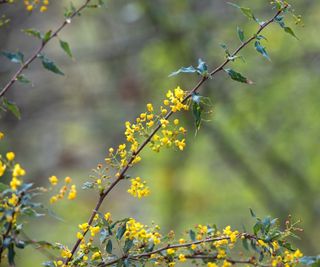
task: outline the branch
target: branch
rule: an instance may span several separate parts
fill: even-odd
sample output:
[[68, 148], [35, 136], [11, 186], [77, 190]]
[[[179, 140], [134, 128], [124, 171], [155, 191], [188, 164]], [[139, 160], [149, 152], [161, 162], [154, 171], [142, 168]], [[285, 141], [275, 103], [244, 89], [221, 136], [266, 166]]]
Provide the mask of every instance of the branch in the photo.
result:
[[[110, 192], [120, 181], [124, 179], [127, 171], [131, 166], [131, 164], [135, 158], [144, 148], [151, 140], [152, 138], [158, 131], [161, 127], [160, 122], [157, 126], [133, 154], [125, 167], [121, 171], [118, 177], [105, 191], [101, 193], [98, 201], [95, 208], [92, 213], [88, 221], [88, 225], [91, 226], [94, 218], [105, 198]], [[219, 72], [232, 60], [228, 59], [235, 56], [245, 47], [255, 39], [257, 35], [258, 35], [270, 24], [274, 21], [276, 17], [280, 15], [286, 8], [278, 10], [276, 14], [270, 19], [259, 27], [258, 31], [250, 38], [246, 41], [241, 44], [223, 63], [213, 70], [211, 71], [209, 76], [211, 77]], [[183, 100], [182, 103], [185, 103], [202, 85], [205, 82], [210, 78], [206, 76], [201, 78], [201, 79], [187, 95]], [[71, 256], [65, 260], [66, 266], [70, 262], [73, 256], [80, 244], [81, 240], [82, 239], [78, 239], [73, 247], [71, 251]], [[164, 118], [167, 120], [173, 113], [172, 109]], [[83, 236], [85, 236], [88, 230], [84, 232]]]
[[[187, 248], [193, 246], [191, 245], [196, 245], [200, 244], [207, 243], [224, 240], [230, 240], [230, 237], [226, 236], [222, 236], [220, 237], [213, 237], [187, 243], [181, 244], [175, 244], [171, 245], [169, 244], [165, 246], [150, 252], [143, 253], [134, 255], [125, 255], [120, 258], [98, 265], [100, 267], [104, 267], [109, 266], [116, 263], [121, 260], [129, 259], [136, 260], [143, 258], [147, 258], [151, 256], [153, 254], [158, 254], [170, 248], [172, 249], [183, 248]], [[192, 259], [202, 259], [204, 258], [217, 260], [217, 255], [187, 255], [184, 257]], [[243, 236], [248, 239], [256, 239], [256, 237], [249, 234], [243, 233], [237, 234], [239, 239], [242, 235]], [[253, 263], [252, 259], [251, 262], [238, 260], [226, 259], [231, 263], [242, 263], [253, 264]]]
[[7, 4], [8, 2], [8, 0], [0, 0], [0, 4]]
[[[10, 80], [3, 88], [0, 92], [0, 98], [4, 96], [6, 93], [13, 85], [17, 80], [19, 75], [37, 58], [38, 54], [42, 52], [42, 51], [46, 46], [48, 42], [58, 35], [58, 34], [71, 22], [66, 20], [55, 30], [47, 41], [43, 41], [36, 51], [30, 56], [30, 58], [25, 61], [20, 67]], [[68, 20], [73, 18], [77, 15], [84, 9], [86, 8], [91, 0], [86, 0], [83, 5], [82, 5], [72, 13]], [[0, 4], [7, 0], [1, 0]]]

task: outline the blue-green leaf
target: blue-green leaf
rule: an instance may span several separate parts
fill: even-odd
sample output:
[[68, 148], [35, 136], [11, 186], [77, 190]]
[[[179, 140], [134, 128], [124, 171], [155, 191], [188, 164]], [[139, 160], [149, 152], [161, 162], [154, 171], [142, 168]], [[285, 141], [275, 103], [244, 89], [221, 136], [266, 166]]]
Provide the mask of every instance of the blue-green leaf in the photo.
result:
[[249, 84], [253, 84], [253, 82], [247, 78], [243, 76], [239, 73], [233, 70], [234, 69], [226, 68], [228, 69], [224, 69], [227, 74], [234, 80], [240, 82]]
[[197, 68], [196, 70], [193, 66], [188, 66], [190, 67], [183, 67], [176, 71], [170, 74], [169, 77], [171, 77], [177, 75], [181, 73], [193, 73], [197, 72]]
[[110, 254], [112, 254], [113, 244], [112, 246], [112, 241], [109, 239], [106, 245], [106, 251]]
[[267, 60], [271, 61], [271, 60], [265, 48], [266, 47], [263, 47], [259, 41], [256, 41], [255, 43], [255, 47], [257, 51], [263, 55], [263, 58], [264, 56]]
[[70, 47], [68, 43], [62, 40], [59, 40], [60, 45], [61, 47], [67, 55], [71, 58], [73, 57], [72, 54]]
[[39, 55], [38, 57], [40, 58], [45, 69], [46, 68], [48, 70], [52, 72], [60, 75], [64, 75], [64, 74], [55, 64], [52, 60], [43, 55]]
[[50, 29], [49, 31], [45, 33], [42, 37], [43, 42], [45, 43], [51, 38], [51, 34], [52, 32]]
[[238, 25], [237, 30], [238, 36], [241, 42], [243, 43], [245, 38], [244, 33], [244, 32]]
[[12, 62], [14, 63], [18, 63], [22, 64], [24, 60], [24, 55], [20, 52], [18, 52], [14, 53], [10, 52], [3, 51], [0, 53]]

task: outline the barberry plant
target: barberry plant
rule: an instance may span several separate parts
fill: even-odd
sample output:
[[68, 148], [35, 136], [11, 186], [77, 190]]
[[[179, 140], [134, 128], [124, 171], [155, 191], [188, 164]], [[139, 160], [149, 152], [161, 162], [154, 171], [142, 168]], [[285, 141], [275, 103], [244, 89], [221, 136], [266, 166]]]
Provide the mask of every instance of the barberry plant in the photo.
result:
[[[178, 113], [191, 111], [194, 117], [196, 131], [199, 131], [205, 113], [212, 107], [210, 100], [200, 94], [199, 89], [207, 81], [220, 72], [224, 72], [232, 79], [238, 82], [249, 84], [253, 82], [227, 65], [244, 57], [239, 54], [241, 50], [252, 44], [255, 50], [267, 60], [271, 60], [269, 54], [263, 44], [265, 37], [261, 34], [271, 23], [277, 23], [287, 33], [297, 38], [293, 30], [286, 25], [285, 17], [291, 13], [299, 24], [302, 17], [294, 15], [292, 6], [285, 1], [278, 0], [270, 2], [275, 14], [270, 19], [262, 21], [255, 16], [251, 9], [231, 4], [257, 25], [257, 31], [246, 38], [243, 30], [238, 26], [237, 33], [240, 43], [239, 47], [232, 53], [224, 43], [225, 60], [211, 71], [205, 62], [199, 58], [197, 67], [183, 67], [174, 72], [170, 76], [186, 73], [194, 73], [200, 76], [198, 83], [190, 90], [184, 90], [178, 86], [166, 92], [162, 103], [146, 103], [145, 109], [132, 121], [124, 122], [124, 142], [108, 149], [103, 163], [98, 164], [89, 180], [82, 185], [82, 189], [87, 189], [98, 196], [98, 200], [88, 220], [78, 224], [78, 231], [73, 234], [76, 242], [71, 246], [57, 242], [36, 241], [27, 237], [24, 231], [24, 222], [27, 216], [40, 217], [45, 213], [50, 213], [50, 209], [43, 204], [35, 201], [35, 197], [40, 194], [50, 194], [49, 202], [53, 204], [66, 198], [73, 201], [77, 196], [77, 188], [70, 177], [61, 178], [54, 175], [48, 178], [48, 187], [41, 187], [22, 181], [27, 172], [16, 160], [15, 152], [8, 151], [0, 155], [0, 177], [10, 177], [8, 184], [0, 183], [0, 261], [15, 266], [15, 257], [17, 250], [29, 245], [36, 245], [45, 249], [59, 250], [59, 255], [43, 263], [46, 267], [69, 266], [143, 266], [148, 265], [173, 266], [186, 263], [211, 267], [219, 266], [226, 267], [240, 264], [258, 266], [290, 267], [290, 266], [319, 264], [319, 257], [306, 257], [301, 250], [292, 247], [291, 241], [302, 229], [289, 217], [283, 224], [276, 218], [260, 218], [250, 209], [250, 213], [254, 220], [252, 231], [233, 229], [228, 225], [220, 230], [215, 224], [198, 224], [180, 234], [174, 232], [162, 233], [160, 226], [155, 223], [147, 225], [134, 218], [114, 218], [110, 212], [102, 214], [99, 209], [114, 188], [122, 182], [128, 185], [127, 191], [131, 196], [139, 199], [149, 196], [152, 192], [152, 186], [147, 185], [146, 179], [151, 177], [132, 177], [128, 174], [129, 170], [142, 161], [141, 152], [148, 148], [158, 153], [167, 148], [184, 151], [186, 144], [186, 129], [180, 122]], [[86, 8], [99, 7], [104, 3], [100, 0], [96, 2], [87, 0], [78, 9], [72, 5], [67, 9], [63, 23], [55, 30], [42, 33], [34, 29], [25, 29], [24, 32], [40, 40], [40, 46], [26, 61], [23, 52], [2, 51], [2, 55], [14, 63], [18, 63], [20, 67], [0, 92], [3, 111], [10, 111], [20, 119], [20, 110], [15, 104], [4, 97], [16, 81], [24, 83], [31, 82], [22, 73], [35, 60], [40, 60], [44, 68], [57, 74], [64, 75], [61, 69], [42, 52], [47, 43], [54, 39], [58, 39], [60, 46], [68, 56], [73, 57], [69, 44], [59, 38], [59, 32]], [[27, 10], [31, 11], [37, 8], [42, 12], [46, 11], [49, 1], [24, 1]], [[4, 142], [5, 134], [0, 131], [0, 141]], [[15, 1], [2, 1], [1, 3], [15, 4]]]

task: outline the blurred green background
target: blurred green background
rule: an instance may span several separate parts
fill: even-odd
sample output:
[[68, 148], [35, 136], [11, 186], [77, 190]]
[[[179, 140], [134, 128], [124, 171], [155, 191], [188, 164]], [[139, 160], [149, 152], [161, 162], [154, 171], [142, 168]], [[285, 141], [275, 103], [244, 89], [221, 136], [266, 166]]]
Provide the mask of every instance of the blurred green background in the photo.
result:
[[[287, 23], [293, 27], [300, 40], [296, 40], [276, 25], [269, 27], [264, 34], [268, 40], [265, 44], [273, 62], [268, 62], [250, 46], [241, 53], [246, 59], [246, 64], [240, 61], [231, 65], [256, 83], [250, 86], [232, 81], [222, 72], [201, 89], [201, 94], [210, 97], [214, 104], [214, 112], [195, 137], [192, 114], [179, 115], [188, 130], [187, 147], [184, 153], [167, 149], [158, 155], [146, 150], [143, 154], [144, 161], [132, 171], [147, 180], [152, 192], [151, 196], [142, 200], [132, 199], [126, 192], [128, 185], [125, 181], [112, 193], [103, 206], [103, 211], [110, 211], [114, 218], [133, 217], [148, 224], [154, 221], [161, 225], [164, 232], [174, 229], [178, 234], [197, 223], [215, 223], [220, 227], [227, 225], [241, 229], [244, 224], [248, 230], [253, 223], [249, 213], [250, 207], [260, 216], [270, 215], [285, 220], [290, 213], [295, 220], [301, 219], [304, 230], [296, 244], [307, 254], [318, 254], [320, 250], [320, 103], [320, 40], [318, 30], [320, 19], [320, 2], [291, 0], [298, 14], [303, 14], [305, 27], [295, 28], [291, 19]], [[255, 31], [257, 26], [224, 1], [202, 0], [132, 0], [107, 1], [107, 8], [87, 10], [64, 30], [60, 37], [71, 45], [76, 60], [67, 59], [56, 40], [50, 43], [44, 52], [57, 63], [66, 75], [58, 76], [44, 70], [38, 61], [24, 73], [33, 81], [34, 86], [15, 85], [7, 96], [18, 104], [22, 112], [22, 118], [19, 122], [10, 114], [3, 114], [0, 126], [8, 137], [1, 144], [1, 151], [13, 150], [28, 173], [27, 180], [47, 186], [47, 178], [52, 175], [60, 177], [71, 176], [78, 185], [79, 193], [75, 202], [64, 201], [54, 205], [54, 210], [64, 221], [58, 221], [50, 217], [27, 223], [27, 233], [37, 239], [73, 245], [78, 223], [86, 221], [97, 198], [92, 191], [80, 191], [81, 184], [87, 180], [91, 169], [104, 159], [108, 148], [123, 141], [124, 122], [134, 118], [148, 102], [159, 103], [167, 90], [179, 85], [186, 90], [191, 89], [198, 79], [195, 75], [182, 75], [169, 79], [167, 75], [183, 66], [196, 65], [198, 57], [204, 59], [211, 69], [222, 62], [225, 53], [218, 44], [226, 42], [231, 50], [240, 45], [235, 32], [238, 25], [244, 29], [247, 36]], [[22, 4], [0, 8], [12, 20], [8, 26], [0, 28], [0, 49], [13, 51], [18, 49], [30, 56], [38, 41], [22, 33], [20, 29], [35, 28], [44, 31], [55, 28], [62, 20], [63, 9], [70, 1], [52, 1], [47, 13], [27, 15]], [[31, 248], [17, 254], [18, 266], [39, 266], [46, 258]], [[268, 1], [244, 1], [235, 2], [251, 7], [259, 19], [269, 19], [274, 13]], [[0, 60], [1, 87], [6, 83], [17, 67], [2, 56]]]

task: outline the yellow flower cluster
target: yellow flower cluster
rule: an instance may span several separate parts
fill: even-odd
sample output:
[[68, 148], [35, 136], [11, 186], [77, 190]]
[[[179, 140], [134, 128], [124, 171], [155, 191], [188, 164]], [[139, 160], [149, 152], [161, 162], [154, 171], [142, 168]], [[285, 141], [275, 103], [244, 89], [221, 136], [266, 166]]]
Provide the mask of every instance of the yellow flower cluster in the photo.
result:
[[18, 178], [23, 176], [27, 173], [26, 172], [20, 165], [21, 164], [15, 164], [13, 168], [12, 175], [12, 180], [10, 182], [10, 186], [12, 190], [17, 190], [17, 187], [21, 186], [22, 182], [23, 181]]
[[156, 245], [160, 243], [161, 241], [161, 234], [156, 230], [159, 230], [159, 226], [156, 225], [150, 228], [133, 219], [130, 219], [126, 224], [126, 231], [124, 235], [127, 238], [125, 239], [136, 240], [142, 243], [148, 243], [150, 242]]
[[[72, 180], [70, 177], [65, 177], [64, 182], [65, 184], [60, 188], [59, 193], [55, 195], [50, 198], [50, 203], [52, 204], [56, 202], [61, 199], [63, 199], [68, 190], [68, 187]], [[77, 195], [76, 185], [72, 184], [74, 185], [71, 185], [68, 193], [68, 199], [71, 200], [75, 199]], [[59, 178], [58, 180], [57, 176], [52, 176], [48, 178], [48, 179], [52, 186], [56, 186], [59, 182]]]
[[132, 195], [132, 196], [140, 198], [147, 196], [150, 194], [150, 190], [149, 189], [146, 185], [146, 182], [144, 181], [142, 182], [140, 177], [138, 177], [134, 179], [131, 179], [131, 188], [126, 191]]
[[40, 12], [44, 12], [47, 11], [47, 8], [49, 4], [49, 0], [41, 0], [43, 1], [37, 0], [24, 0], [24, 4], [27, 11], [33, 11], [36, 7], [40, 6], [39, 10]]
[[275, 267], [280, 266], [289, 267], [294, 266], [298, 264], [300, 258], [303, 257], [303, 253], [298, 249], [297, 250], [293, 252], [285, 251], [283, 256], [274, 256], [272, 262], [272, 266]]

